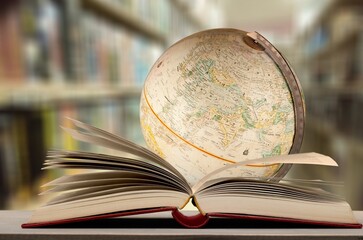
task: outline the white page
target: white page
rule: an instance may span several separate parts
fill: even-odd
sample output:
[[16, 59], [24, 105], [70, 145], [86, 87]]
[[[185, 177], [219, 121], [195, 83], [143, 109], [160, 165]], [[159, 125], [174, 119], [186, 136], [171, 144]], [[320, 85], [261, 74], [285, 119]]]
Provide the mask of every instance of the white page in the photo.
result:
[[264, 158], [249, 160], [241, 162], [228, 165], [222, 168], [216, 170], [208, 174], [199, 181], [192, 189], [194, 194], [205, 182], [212, 179], [216, 176], [225, 171], [229, 169], [247, 165], [270, 164], [306, 164], [317, 165], [334, 166], [338, 166], [336, 162], [331, 158], [327, 156], [321, 154], [315, 153], [299, 153], [301, 154], [296, 154], [282, 155]]
[[87, 153], [80, 152], [74, 151], [52, 151], [48, 157], [48, 159], [45, 163], [43, 169], [60, 168], [58, 167], [67, 168], [79, 168], [106, 169], [111, 169], [115, 170], [135, 172], [140, 173], [149, 173], [156, 177], [158, 176], [163, 177], [163, 181], [168, 181], [176, 186], [178, 185], [187, 192], [191, 193], [190, 187], [185, 185], [185, 183], [177, 176], [159, 165], [150, 163], [151, 162], [145, 162], [141, 160], [131, 159], [122, 157], [103, 155], [105, 154]]
[[75, 139], [95, 144], [120, 151], [124, 151], [128, 153], [154, 161], [156, 163], [161, 165], [179, 177], [187, 184], [186, 179], [169, 163], [151, 151], [145, 148], [125, 139], [98, 128], [70, 118], [69, 118], [73, 123], [76, 126], [89, 132], [87, 133], [82, 133], [76, 130], [67, 128], [62, 128], [66, 131], [72, 135]]

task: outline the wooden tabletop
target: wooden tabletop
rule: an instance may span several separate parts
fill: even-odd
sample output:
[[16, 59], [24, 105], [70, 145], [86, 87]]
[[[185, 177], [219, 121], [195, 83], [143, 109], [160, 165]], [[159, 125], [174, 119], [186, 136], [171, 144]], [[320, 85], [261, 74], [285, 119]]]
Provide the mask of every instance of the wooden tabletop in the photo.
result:
[[[204, 239], [293, 239], [363, 239], [363, 229], [312, 228], [308, 228], [295, 225], [276, 224], [256, 222], [236, 221], [225, 219], [214, 219], [208, 223], [207, 228], [197, 229], [187, 229], [182, 227], [171, 218], [171, 214], [168, 212], [157, 213], [139, 216], [100, 220], [86, 223], [80, 223], [49, 228], [27, 229], [22, 229], [21, 224], [27, 221], [31, 213], [28, 211], [0, 211], [0, 239], [14, 239], [18, 240], [25, 239], [71, 239], [85, 239], [89, 240], [100, 239]], [[363, 223], [363, 211], [356, 211], [355, 214], [359, 222]]]

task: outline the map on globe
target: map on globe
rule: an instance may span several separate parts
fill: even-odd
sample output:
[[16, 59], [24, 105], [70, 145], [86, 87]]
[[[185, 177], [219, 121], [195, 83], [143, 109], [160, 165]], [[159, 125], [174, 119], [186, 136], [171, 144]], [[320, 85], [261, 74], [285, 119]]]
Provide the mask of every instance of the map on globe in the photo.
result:
[[[253, 159], [284, 154], [288, 154], [292, 147], [296, 130], [296, 117], [293, 98], [290, 87], [279, 65], [264, 51], [263, 47], [252, 47], [246, 39], [246, 32], [232, 29], [218, 29], [201, 32], [190, 36], [178, 42], [165, 51], [152, 68], [145, 82], [141, 98], [140, 109], [140, 118], [143, 135], [148, 146], [151, 150], [176, 167], [192, 185], [209, 173], [228, 164]], [[232, 170], [225, 172], [223, 176], [260, 177], [267, 178], [275, 175], [283, 165], [275, 164], [273, 165], [254, 165]]]

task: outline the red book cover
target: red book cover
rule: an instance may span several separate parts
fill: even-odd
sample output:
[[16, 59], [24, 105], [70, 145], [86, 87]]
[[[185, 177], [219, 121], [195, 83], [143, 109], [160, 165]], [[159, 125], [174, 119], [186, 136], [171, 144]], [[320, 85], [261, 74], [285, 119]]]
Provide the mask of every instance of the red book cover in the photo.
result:
[[55, 221], [36, 223], [26, 223], [22, 224], [22, 228], [33, 228], [50, 226], [64, 224], [95, 220], [109, 218], [129, 216], [143, 214], [162, 212], [166, 211], [170, 211], [174, 219], [181, 225], [188, 228], [200, 228], [206, 226], [211, 218], [226, 218], [256, 221], [267, 222], [282, 223], [288, 223], [299, 224], [309, 226], [316, 226], [338, 228], [362, 228], [362, 224], [328, 222], [308, 220], [286, 218], [274, 217], [251, 215], [238, 214], [222, 213], [210, 213], [204, 215], [200, 213], [192, 216], [187, 216], [180, 212], [177, 208], [173, 207], [161, 207], [159, 208], [143, 209], [113, 213], [104, 214], [86, 217], [84, 217]]

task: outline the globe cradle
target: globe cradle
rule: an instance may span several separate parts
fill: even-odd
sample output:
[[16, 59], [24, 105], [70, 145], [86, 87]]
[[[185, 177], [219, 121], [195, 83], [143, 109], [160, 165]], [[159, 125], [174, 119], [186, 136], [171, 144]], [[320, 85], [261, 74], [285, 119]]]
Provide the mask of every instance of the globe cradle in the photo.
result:
[[[149, 148], [176, 167], [186, 178], [190, 184], [194, 184], [206, 174], [227, 164], [258, 158], [298, 152], [301, 145], [304, 123], [304, 107], [302, 95], [298, 80], [285, 59], [267, 40], [257, 33], [249, 33], [234, 29], [214, 29], [197, 33], [180, 40], [165, 51], [152, 67], [143, 87], [140, 108], [140, 118], [143, 135]], [[278, 179], [288, 171], [289, 165], [275, 164], [271, 165], [251, 165], [225, 172], [223, 176], [257, 177]]]

